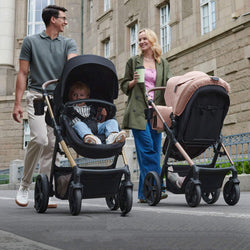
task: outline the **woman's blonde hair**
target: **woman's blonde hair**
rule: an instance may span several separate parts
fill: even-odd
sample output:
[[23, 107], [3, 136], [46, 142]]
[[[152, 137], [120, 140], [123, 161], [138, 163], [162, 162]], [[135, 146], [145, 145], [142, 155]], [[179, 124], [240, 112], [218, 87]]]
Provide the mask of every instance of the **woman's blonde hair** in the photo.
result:
[[[156, 33], [152, 30], [148, 28], [143, 28], [137, 33], [139, 34], [143, 32], [145, 32], [147, 38], [152, 45], [152, 49], [155, 60], [159, 63], [160, 63], [162, 51], [162, 49], [158, 41], [158, 39]], [[141, 56], [142, 52], [139, 46], [139, 53]]]

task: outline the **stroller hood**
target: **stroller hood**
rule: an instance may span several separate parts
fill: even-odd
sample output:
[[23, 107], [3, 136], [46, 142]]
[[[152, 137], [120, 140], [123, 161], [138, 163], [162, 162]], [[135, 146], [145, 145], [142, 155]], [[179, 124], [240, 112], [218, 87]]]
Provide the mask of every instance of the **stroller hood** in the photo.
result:
[[70, 86], [73, 82], [77, 81], [81, 81], [88, 85], [91, 91], [90, 98], [102, 100], [107, 101], [113, 103], [113, 100], [118, 97], [118, 89], [119, 85], [115, 67], [113, 63], [109, 60], [103, 57], [95, 55], [81, 55], [70, 59], [65, 65], [61, 76], [54, 92], [54, 102], [55, 112], [60, 109], [61, 105], [68, 101], [68, 95]]

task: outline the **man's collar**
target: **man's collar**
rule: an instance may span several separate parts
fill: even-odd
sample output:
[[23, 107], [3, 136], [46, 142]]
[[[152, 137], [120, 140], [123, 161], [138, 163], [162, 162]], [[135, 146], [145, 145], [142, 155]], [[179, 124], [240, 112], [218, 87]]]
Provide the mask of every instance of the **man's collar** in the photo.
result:
[[[46, 38], [52, 39], [49, 37], [51, 36], [49, 36], [44, 32], [46, 31], [42, 31], [40, 34], [41, 38], [47, 39]], [[61, 40], [61, 38], [60, 34], [54, 39]]]

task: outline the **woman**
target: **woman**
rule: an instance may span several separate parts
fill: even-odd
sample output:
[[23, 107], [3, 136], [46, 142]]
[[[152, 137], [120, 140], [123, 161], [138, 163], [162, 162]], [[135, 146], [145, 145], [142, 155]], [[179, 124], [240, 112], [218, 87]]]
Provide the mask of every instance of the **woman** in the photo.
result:
[[[121, 84], [121, 89], [128, 97], [127, 106], [124, 115], [123, 124], [123, 128], [132, 129], [136, 148], [138, 161], [140, 169], [140, 174], [138, 194], [139, 203], [145, 203], [146, 201], [144, 196], [143, 187], [144, 178], [149, 171], [156, 171], [159, 175], [161, 171], [160, 163], [161, 145], [161, 134], [151, 128], [150, 121], [145, 119], [144, 110], [148, 108], [148, 102], [145, 94], [147, 89], [155, 87], [165, 86], [167, 81], [171, 76], [168, 63], [165, 59], [161, 58], [161, 54], [162, 50], [159, 44], [155, 32], [149, 29], [143, 29], [139, 31], [138, 37], [140, 54], [130, 58], [127, 63], [124, 78]], [[163, 91], [158, 91], [154, 92], [149, 92], [156, 105], [165, 105], [164, 96]], [[145, 82], [138, 82], [139, 75], [136, 71], [136, 67], [144, 66], [145, 70]], [[167, 198], [167, 194], [162, 194], [162, 198]]]

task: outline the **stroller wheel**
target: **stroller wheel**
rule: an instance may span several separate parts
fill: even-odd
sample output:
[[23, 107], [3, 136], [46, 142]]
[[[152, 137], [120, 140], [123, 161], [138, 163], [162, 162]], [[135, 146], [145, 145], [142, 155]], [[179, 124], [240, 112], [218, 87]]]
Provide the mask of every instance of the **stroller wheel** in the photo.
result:
[[219, 199], [220, 193], [220, 189], [221, 188], [217, 189], [213, 192], [203, 192], [201, 195], [204, 201], [208, 204], [213, 204]]
[[225, 202], [229, 205], [234, 205], [239, 201], [240, 195], [240, 189], [238, 184], [235, 184], [229, 181], [227, 181], [223, 189], [223, 194]]
[[80, 213], [81, 209], [82, 197], [82, 193], [81, 189], [75, 189], [71, 186], [70, 185], [69, 196], [69, 203], [70, 211], [72, 215], [78, 215]]
[[113, 195], [115, 196], [109, 196], [105, 198], [106, 200], [107, 206], [108, 206], [110, 210], [117, 210], [119, 208], [119, 204], [118, 195]]
[[159, 203], [161, 195], [161, 183], [159, 175], [156, 172], [152, 171], [146, 175], [146, 176], [144, 180], [144, 184], [143, 186], [145, 199], [147, 200], [148, 205], [153, 206], [154, 206]]
[[131, 187], [127, 187], [123, 184], [126, 182], [122, 181], [119, 194], [119, 202], [120, 208], [122, 212], [122, 215], [125, 215], [130, 212], [130, 211], [132, 207], [133, 199], [132, 189]]
[[186, 183], [185, 192], [185, 197], [187, 202], [190, 207], [195, 207], [199, 205], [200, 204], [201, 196], [201, 190], [200, 185], [195, 185], [192, 180], [189, 180], [187, 184]]
[[39, 174], [37, 177], [35, 187], [34, 194], [35, 208], [38, 213], [44, 213], [47, 209], [49, 197], [49, 184], [47, 175], [43, 174]]

